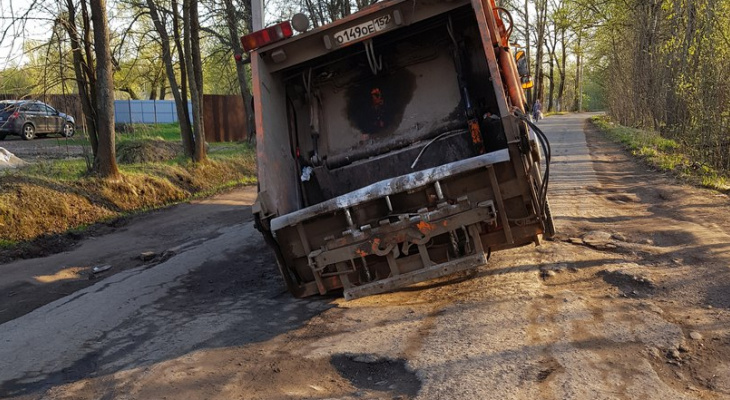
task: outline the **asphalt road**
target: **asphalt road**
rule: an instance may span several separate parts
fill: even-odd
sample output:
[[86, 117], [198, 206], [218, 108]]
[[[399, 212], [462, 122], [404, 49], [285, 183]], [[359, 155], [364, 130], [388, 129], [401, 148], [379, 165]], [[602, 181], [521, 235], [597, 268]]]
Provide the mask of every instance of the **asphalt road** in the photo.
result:
[[[174, 256], [164, 261], [125, 270], [0, 326], [0, 397], [24, 399], [155, 399], [159, 398], [262, 399], [688, 399], [730, 399], [730, 241], [727, 197], [682, 185], [631, 160], [625, 153], [586, 129], [586, 114], [547, 118], [540, 123], [553, 142], [551, 201], [559, 236], [541, 246], [496, 253], [479, 272], [349, 302], [331, 298], [294, 299], [284, 292], [272, 259], [250, 221], [247, 202], [228, 202], [226, 218], [212, 218], [203, 239], [176, 243]], [[246, 190], [229, 194], [229, 199], [250, 194]], [[184, 234], [195, 236], [196, 226], [188, 226]], [[124, 228], [133, 231], [135, 222]]]

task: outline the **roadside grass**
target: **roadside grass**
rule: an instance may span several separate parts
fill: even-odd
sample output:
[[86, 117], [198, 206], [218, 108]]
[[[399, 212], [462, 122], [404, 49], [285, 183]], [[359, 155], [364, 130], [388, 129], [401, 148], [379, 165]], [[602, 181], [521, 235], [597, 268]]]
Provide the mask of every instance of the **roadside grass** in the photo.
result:
[[639, 157], [658, 170], [673, 173], [679, 177], [688, 179], [694, 183], [705, 187], [721, 191], [730, 191], [730, 179], [718, 171], [708, 166], [692, 161], [688, 155], [683, 152], [680, 144], [673, 140], [665, 138], [654, 132], [622, 126], [614, 123], [606, 116], [596, 116], [591, 118], [591, 122], [611, 139], [621, 144], [635, 156]]
[[[209, 195], [231, 187], [256, 183], [255, 151], [251, 145], [244, 143], [224, 143], [210, 146], [208, 162], [196, 164], [182, 155], [161, 162], [119, 163], [121, 178], [117, 180], [100, 179], [87, 173], [86, 162], [82, 159], [49, 160], [33, 163], [21, 169], [0, 171], [0, 249], [7, 249], [49, 234], [59, 234], [73, 230], [82, 231], [87, 227], [96, 223], [109, 221], [134, 213], [142, 212]], [[151, 137], [169, 138], [166, 142], [179, 139], [179, 131], [174, 133], [171, 126], [164, 129], [144, 132], [126, 140], [146, 140]]]
[[[179, 123], [169, 123], [167, 124], [120, 124], [116, 126], [115, 142], [120, 143], [143, 139], [156, 139], [170, 141], [180, 141], [180, 130]], [[86, 132], [82, 129], [78, 127], [75, 134], [72, 138], [57, 137], [57, 145], [62, 146], [68, 145], [75, 146], [91, 146]]]

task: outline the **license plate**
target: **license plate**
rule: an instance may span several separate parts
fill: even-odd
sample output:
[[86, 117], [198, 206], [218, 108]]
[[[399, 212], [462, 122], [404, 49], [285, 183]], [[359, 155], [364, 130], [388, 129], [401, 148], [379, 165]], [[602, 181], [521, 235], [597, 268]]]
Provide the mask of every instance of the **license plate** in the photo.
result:
[[361, 39], [387, 29], [393, 25], [393, 20], [392, 15], [388, 14], [338, 32], [334, 36], [336, 41], [340, 46], [356, 40]]

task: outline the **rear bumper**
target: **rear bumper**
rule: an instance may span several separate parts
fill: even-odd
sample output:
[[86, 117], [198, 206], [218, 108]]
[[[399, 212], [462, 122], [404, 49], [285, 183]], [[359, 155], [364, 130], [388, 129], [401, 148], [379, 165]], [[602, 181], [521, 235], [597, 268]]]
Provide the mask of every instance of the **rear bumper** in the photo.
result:
[[418, 189], [448, 177], [491, 165], [510, 160], [509, 150], [506, 149], [432, 168], [385, 180], [369, 185], [360, 189], [315, 205], [272, 219], [271, 224], [272, 231], [277, 231], [284, 227], [294, 225], [323, 214], [334, 212], [398, 193]]
[[16, 122], [14, 121], [0, 121], [0, 133], [9, 134], [19, 134], [20, 130], [20, 128]]
[[542, 222], [524, 198], [530, 194], [520, 191], [522, 187], [509, 172], [514, 167], [507, 149], [382, 181], [313, 206], [271, 219], [269, 225], [281, 252], [280, 269], [292, 293], [299, 297], [321, 294], [343, 289], [345, 298], [351, 299], [388, 291], [484, 265], [486, 261], [485, 250], [514, 247], [538, 241], [538, 236], [544, 231]]

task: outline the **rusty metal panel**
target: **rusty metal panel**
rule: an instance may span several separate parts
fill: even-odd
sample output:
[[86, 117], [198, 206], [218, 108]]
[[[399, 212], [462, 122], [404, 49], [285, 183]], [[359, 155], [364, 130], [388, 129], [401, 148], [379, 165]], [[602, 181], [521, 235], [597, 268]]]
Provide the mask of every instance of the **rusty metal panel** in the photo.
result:
[[259, 202], [258, 206], [264, 211], [262, 215], [282, 215], [299, 209], [299, 201], [298, 197], [299, 179], [298, 172], [294, 163], [286, 113], [286, 97], [284, 83], [270, 72], [269, 68], [261, 58], [258, 51], [253, 51], [251, 55], [252, 74], [255, 78], [252, 83], [255, 113], [259, 193], [266, 193], [265, 197], [259, 194], [259, 200], [270, 199], [265, 203]]
[[493, 17], [493, 11], [490, 4], [486, 3], [482, 0], [471, 0], [474, 9], [480, 32], [482, 44], [490, 72], [491, 80], [494, 87], [494, 93], [497, 98], [500, 116], [504, 118], [510, 115], [504, 85], [497, 60], [493, 43], [497, 39], [493, 36], [497, 33], [490, 30], [490, 26], [495, 25]]

